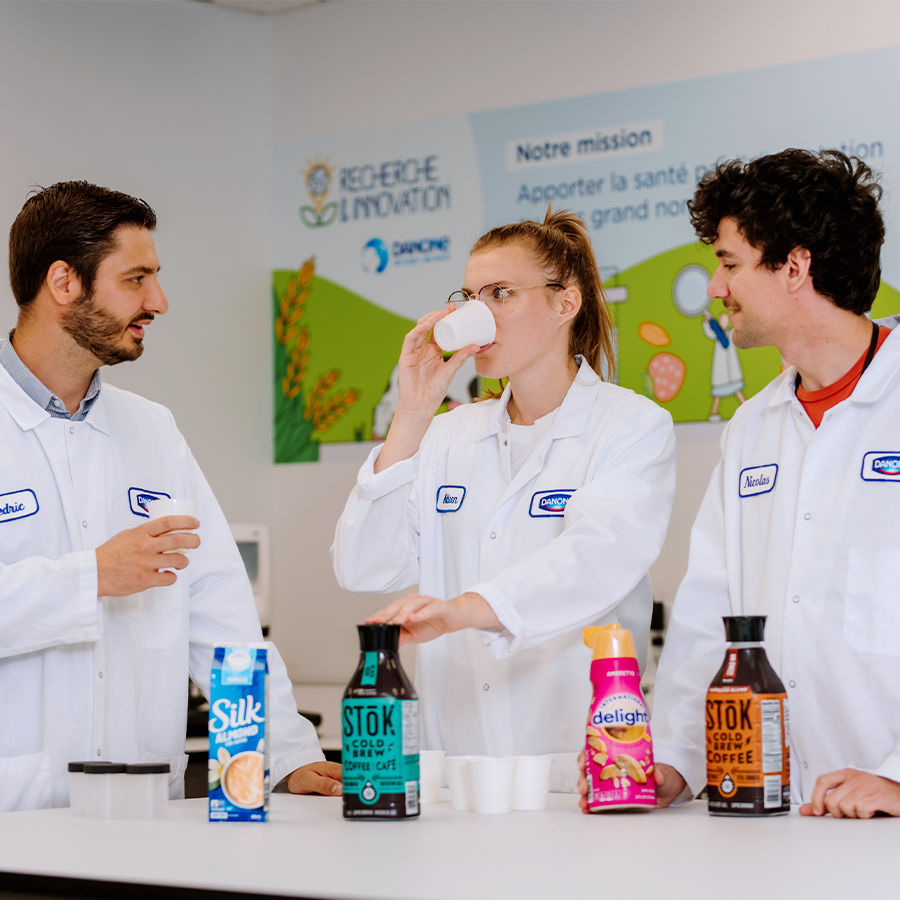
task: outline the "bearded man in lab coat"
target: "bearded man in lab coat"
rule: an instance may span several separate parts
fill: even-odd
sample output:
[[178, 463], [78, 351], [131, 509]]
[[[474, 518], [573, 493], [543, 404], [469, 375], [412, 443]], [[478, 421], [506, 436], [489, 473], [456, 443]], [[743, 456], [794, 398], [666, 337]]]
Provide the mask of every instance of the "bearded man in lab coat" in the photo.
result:
[[676, 597], [657, 678], [652, 719], [660, 806], [697, 794], [706, 785], [704, 696], [723, 659], [725, 644], [722, 615], [767, 615], [765, 644], [770, 661], [783, 680], [789, 696], [792, 800], [803, 814], [868, 817], [878, 812], [900, 815], [900, 559], [897, 549], [900, 493], [900, 331], [891, 331], [897, 319], [876, 326], [867, 317], [880, 283], [880, 251], [884, 236], [879, 189], [868, 166], [837, 151], [787, 150], [752, 162], [725, 162], [702, 178], [688, 210], [700, 239], [714, 246], [719, 263], [708, 289], [710, 298], [721, 298], [733, 324], [732, 338], [736, 347], [776, 346], [787, 365], [781, 375], [739, 408], [722, 435], [722, 454], [693, 527], [688, 571]]
[[[144, 201], [83, 182], [67, 182], [38, 191], [26, 201], [10, 232], [10, 280], [19, 309], [17, 326], [0, 345], [0, 680], [4, 708], [0, 742], [0, 810], [62, 806], [68, 803], [67, 761], [94, 759], [171, 763], [170, 796], [182, 796], [188, 675], [208, 694], [214, 646], [262, 640], [249, 581], [223, 514], [167, 408], [101, 382], [99, 368], [140, 357], [146, 328], [169, 307], [158, 279], [159, 266], [152, 235], [157, 217]], [[299, 716], [281, 656], [270, 649], [270, 749], [272, 783], [285, 779], [291, 791], [340, 794], [340, 766], [325, 761], [312, 724]], [[156, 495], [195, 499], [197, 515], [149, 520], [144, 504]]]

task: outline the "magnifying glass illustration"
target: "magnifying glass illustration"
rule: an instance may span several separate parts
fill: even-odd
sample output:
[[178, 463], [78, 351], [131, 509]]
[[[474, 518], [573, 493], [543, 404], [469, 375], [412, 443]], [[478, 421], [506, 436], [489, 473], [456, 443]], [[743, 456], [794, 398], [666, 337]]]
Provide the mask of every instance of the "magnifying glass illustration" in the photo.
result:
[[677, 274], [673, 286], [673, 301], [677, 309], [684, 315], [690, 317], [703, 316], [707, 321], [718, 342], [726, 349], [729, 345], [729, 340], [724, 331], [715, 318], [709, 315], [708, 308], [711, 299], [707, 296], [707, 289], [711, 279], [709, 273], [703, 266], [693, 264], [685, 267]]

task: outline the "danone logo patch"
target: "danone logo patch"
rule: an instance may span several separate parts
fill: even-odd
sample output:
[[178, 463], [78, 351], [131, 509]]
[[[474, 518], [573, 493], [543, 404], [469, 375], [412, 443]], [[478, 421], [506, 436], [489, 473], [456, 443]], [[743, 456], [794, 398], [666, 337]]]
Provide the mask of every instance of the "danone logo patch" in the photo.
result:
[[149, 518], [149, 515], [146, 504], [152, 500], [166, 498], [171, 500], [171, 495], [161, 491], [156, 491], [133, 487], [129, 489], [129, 503], [131, 512], [138, 516]]
[[561, 517], [564, 513], [569, 499], [574, 492], [574, 489], [559, 489], [550, 491], [536, 492], [532, 497], [529, 512], [530, 517]]
[[466, 493], [466, 487], [458, 485], [443, 485], [438, 488], [436, 499], [436, 511], [440, 513], [456, 512], [461, 507]]
[[30, 489], [22, 489], [17, 491], [0, 494], [0, 524], [34, 515], [40, 508], [34, 491]]
[[871, 451], [864, 454], [861, 470], [861, 479], [871, 481], [893, 481], [900, 482], [900, 450], [896, 451]]
[[739, 487], [739, 496], [743, 498], [771, 492], [774, 488], [778, 469], [777, 463], [768, 465], [745, 468], [740, 472]]

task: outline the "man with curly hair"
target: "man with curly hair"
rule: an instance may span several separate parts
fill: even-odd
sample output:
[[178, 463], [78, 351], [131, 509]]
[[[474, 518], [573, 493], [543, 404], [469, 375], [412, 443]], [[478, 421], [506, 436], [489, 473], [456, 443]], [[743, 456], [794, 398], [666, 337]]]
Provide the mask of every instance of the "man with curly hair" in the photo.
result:
[[868, 817], [878, 812], [900, 815], [900, 560], [896, 540], [900, 522], [900, 335], [891, 331], [897, 319], [876, 325], [867, 316], [879, 286], [884, 225], [878, 206], [882, 192], [868, 166], [839, 152], [790, 149], [749, 162], [727, 161], [703, 177], [688, 208], [699, 239], [714, 246], [719, 263], [707, 293], [722, 300], [733, 324], [732, 339], [737, 347], [775, 346], [787, 366], [767, 387], [740, 407], [723, 432], [722, 453], [693, 528], [688, 571], [676, 597], [654, 696], [653, 724], [660, 806], [698, 793], [706, 785], [704, 711], [705, 691], [720, 666], [724, 649], [723, 615], [767, 615], [766, 652], [786, 685], [790, 706], [792, 800], [803, 814]]

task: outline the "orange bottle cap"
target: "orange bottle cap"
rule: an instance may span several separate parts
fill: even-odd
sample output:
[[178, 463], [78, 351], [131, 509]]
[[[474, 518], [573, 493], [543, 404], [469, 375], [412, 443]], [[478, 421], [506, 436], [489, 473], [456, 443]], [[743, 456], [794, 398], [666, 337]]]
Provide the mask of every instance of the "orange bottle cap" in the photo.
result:
[[636, 650], [631, 632], [617, 624], [587, 627], [583, 629], [583, 640], [586, 646], [593, 650], [593, 659], [612, 658], [636, 658]]

